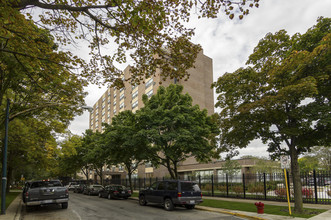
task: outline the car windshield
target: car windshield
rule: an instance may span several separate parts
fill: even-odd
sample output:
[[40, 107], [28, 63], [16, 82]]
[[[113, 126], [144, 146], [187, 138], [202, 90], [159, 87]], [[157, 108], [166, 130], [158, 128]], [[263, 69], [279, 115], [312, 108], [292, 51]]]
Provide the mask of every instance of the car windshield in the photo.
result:
[[93, 186], [93, 188], [97, 189], [101, 189], [103, 187], [101, 186]]
[[184, 191], [196, 191], [194, 192], [200, 191], [200, 189], [198, 185], [198, 184], [190, 182], [181, 182], [181, 190]]
[[42, 181], [38, 182], [34, 182], [31, 184], [31, 188], [46, 187], [60, 186], [60, 187], [62, 186], [61, 182], [57, 181]]

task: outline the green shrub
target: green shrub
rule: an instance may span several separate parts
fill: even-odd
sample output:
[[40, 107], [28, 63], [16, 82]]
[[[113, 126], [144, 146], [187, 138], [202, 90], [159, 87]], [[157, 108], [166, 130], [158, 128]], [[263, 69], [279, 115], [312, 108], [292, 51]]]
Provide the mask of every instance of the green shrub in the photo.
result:
[[249, 186], [247, 191], [250, 193], [264, 193], [264, 186], [260, 184], [258, 185], [251, 185]]
[[212, 189], [212, 184], [205, 184], [201, 186], [202, 190], [205, 191], [211, 191]]
[[238, 194], [242, 194], [243, 192], [243, 187], [241, 186], [235, 186], [231, 187], [231, 190], [237, 194], [238, 196]]
[[226, 192], [227, 190], [227, 189], [226, 185], [219, 185], [218, 188], [218, 190], [222, 192]]

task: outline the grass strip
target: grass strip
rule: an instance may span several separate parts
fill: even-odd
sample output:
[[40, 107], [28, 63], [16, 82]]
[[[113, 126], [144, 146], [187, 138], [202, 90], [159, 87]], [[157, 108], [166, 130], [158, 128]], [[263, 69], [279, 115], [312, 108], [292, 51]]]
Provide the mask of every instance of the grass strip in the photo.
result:
[[[8, 207], [11, 203], [21, 192], [8, 192], [10, 193], [6, 193], [6, 210]], [[1, 202], [3, 201], [0, 201], [0, 205], [1, 207]]]
[[[243, 211], [250, 212], [257, 212], [257, 209], [254, 203], [247, 203], [231, 201], [216, 200], [210, 199], [203, 199], [203, 203], [200, 204], [200, 206], [204, 206], [209, 207], [226, 209], [231, 210]], [[269, 214], [285, 216], [289, 216], [289, 211], [287, 206], [278, 206], [265, 204], [264, 209], [264, 213]], [[328, 210], [318, 209], [312, 209], [304, 208], [304, 213], [300, 214], [298, 213], [294, 213], [293, 208], [290, 210], [292, 211], [292, 215], [290, 216], [296, 217], [306, 218], [310, 218], [314, 216], [324, 212]]]

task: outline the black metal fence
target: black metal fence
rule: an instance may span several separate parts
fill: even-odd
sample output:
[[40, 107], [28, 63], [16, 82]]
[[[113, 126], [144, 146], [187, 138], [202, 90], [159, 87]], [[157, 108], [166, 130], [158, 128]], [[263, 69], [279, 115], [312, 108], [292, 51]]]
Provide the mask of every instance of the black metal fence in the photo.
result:
[[[260, 174], [253, 174], [231, 175], [226, 174], [222, 175], [215, 175], [200, 177], [202, 176], [189, 176], [179, 179], [186, 180], [196, 181], [199, 185], [202, 191], [203, 195], [207, 196], [222, 197], [226, 197], [246, 199], [271, 200], [278, 201], [287, 201], [285, 177], [284, 173], [279, 173], [269, 174], [264, 173]], [[308, 174], [301, 174], [303, 203], [331, 204], [331, 172], [317, 172], [315, 171]], [[133, 190], [142, 190], [154, 182], [165, 178], [133, 178], [132, 180]], [[292, 176], [287, 172], [289, 191], [289, 197], [291, 201], [294, 201]], [[129, 187], [129, 183], [128, 179], [116, 179], [109, 182], [115, 184], [121, 184]]]

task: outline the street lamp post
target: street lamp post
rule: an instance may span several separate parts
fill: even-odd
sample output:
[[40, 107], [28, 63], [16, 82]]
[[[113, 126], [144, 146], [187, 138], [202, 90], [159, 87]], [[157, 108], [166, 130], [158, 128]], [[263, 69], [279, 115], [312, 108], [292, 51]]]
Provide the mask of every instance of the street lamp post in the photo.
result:
[[7, 155], [8, 137], [8, 133], [9, 115], [9, 107], [10, 103], [9, 99], [7, 99], [7, 103], [5, 119], [5, 135], [4, 142], [3, 155], [2, 174], [2, 185], [1, 204], [1, 214], [5, 214], [6, 208], [5, 200], [6, 194], [7, 175]]
[[[4, 142], [3, 155], [2, 174], [2, 180], [1, 199], [1, 215], [5, 215], [6, 213], [6, 195], [7, 175], [7, 154], [8, 138], [8, 134], [9, 114], [9, 107], [10, 103], [9, 99], [7, 99], [7, 103], [5, 119], [5, 133]], [[87, 110], [92, 113], [93, 107], [87, 106], [80, 106], [82, 109]], [[30, 109], [26, 110], [16, 114], [15, 116], [28, 112], [35, 109]], [[56, 105], [66, 105], [68, 104], [58, 103], [49, 103], [47, 104]]]

